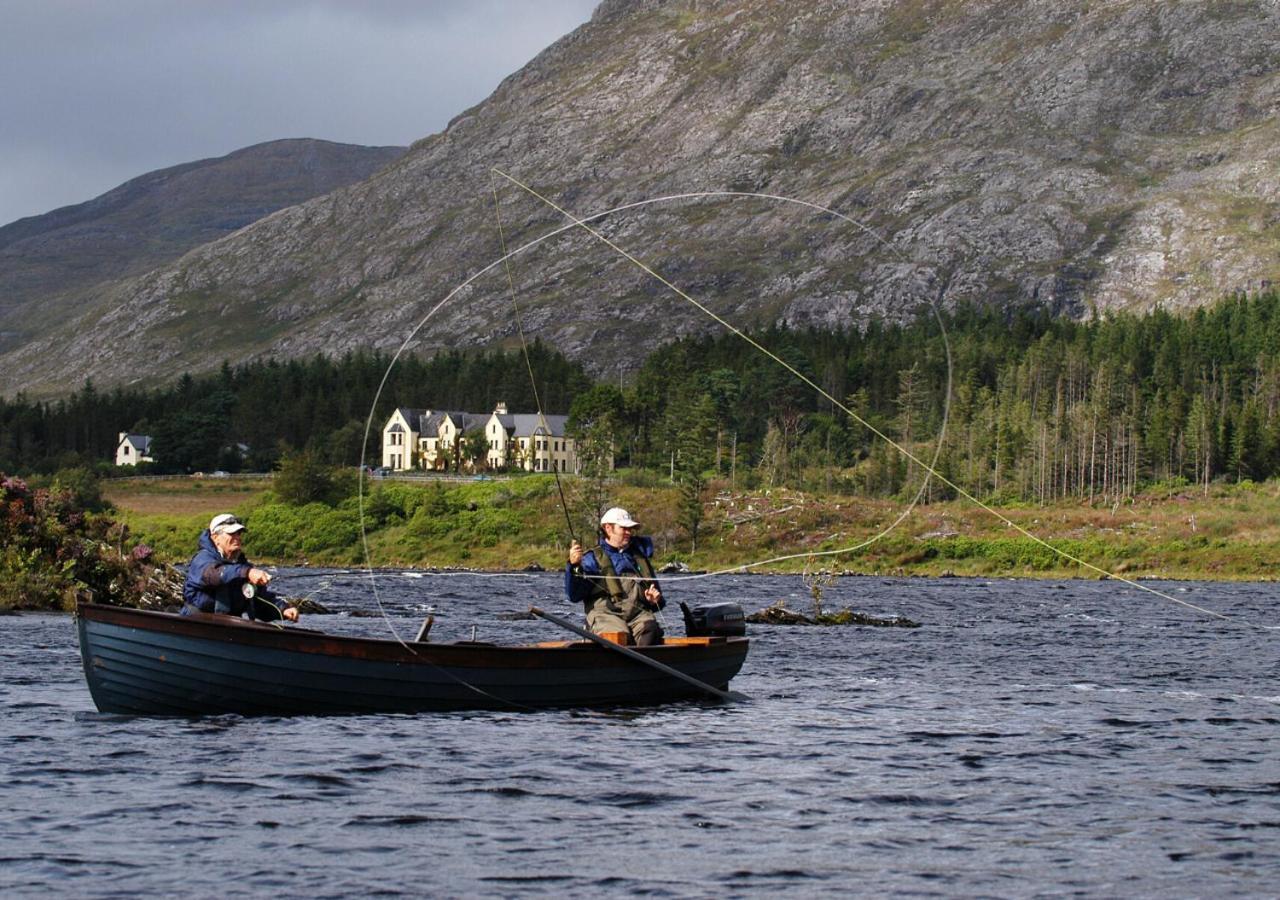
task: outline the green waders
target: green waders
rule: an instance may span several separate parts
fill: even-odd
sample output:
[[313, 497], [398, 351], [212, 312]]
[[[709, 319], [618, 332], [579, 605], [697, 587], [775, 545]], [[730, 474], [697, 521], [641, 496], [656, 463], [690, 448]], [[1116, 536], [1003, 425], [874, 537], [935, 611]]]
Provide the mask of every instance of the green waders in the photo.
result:
[[638, 554], [627, 554], [644, 574], [641, 578], [633, 575], [618, 576], [608, 552], [595, 548], [587, 552], [594, 555], [603, 576], [603, 582], [593, 579], [586, 614], [587, 626], [598, 635], [607, 632], [629, 632], [634, 643], [639, 646], [661, 643], [662, 630], [653, 613], [644, 600], [644, 591], [655, 582], [656, 575], [648, 558]]

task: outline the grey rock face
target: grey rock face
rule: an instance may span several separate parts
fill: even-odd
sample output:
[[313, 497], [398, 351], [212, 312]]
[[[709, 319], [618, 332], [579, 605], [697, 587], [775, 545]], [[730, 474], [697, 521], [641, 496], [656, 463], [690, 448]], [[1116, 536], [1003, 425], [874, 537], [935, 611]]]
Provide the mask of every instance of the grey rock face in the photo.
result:
[[[358, 346], [433, 348], [511, 343], [517, 328], [500, 247], [523, 248], [508, 261], [524, 328], [605, 375], [634, 368], [651, 349], [682, 334], [773, 322], [855, 328], [871, 316], [911, 316], [929, 303], [1037, 303], [1069, 316], [1120, 308], [1185, 307], [1280, 278], [1280, 7], [1274, 2], [975, 0], [800, 0], [784, 3], [609, 1], [583, 26], [504, 81], [493, 95], [365, 181], [278, 212], [155, 271], [118, 284], [72, 324], [1, 358], [5, 393], [19, 384], [63, 388], [85, 377], [123, 381], [274, 354], [336, 353]], [[191, 341], [209, 315], [244, 324], [233, 337]]]

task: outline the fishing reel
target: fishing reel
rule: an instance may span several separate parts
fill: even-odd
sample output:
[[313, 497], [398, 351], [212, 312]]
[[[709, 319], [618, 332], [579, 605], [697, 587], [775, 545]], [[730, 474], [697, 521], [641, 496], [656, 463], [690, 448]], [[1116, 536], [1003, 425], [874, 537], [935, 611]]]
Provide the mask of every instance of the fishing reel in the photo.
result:
[[[258, 593], [258, 587], [250, 581], [246, 579], [241, 586], [242, 595], [245, 599], [252, 600], [256, 598]], [[268, 583], [271, 581], [269, 573], [267, 576]]]

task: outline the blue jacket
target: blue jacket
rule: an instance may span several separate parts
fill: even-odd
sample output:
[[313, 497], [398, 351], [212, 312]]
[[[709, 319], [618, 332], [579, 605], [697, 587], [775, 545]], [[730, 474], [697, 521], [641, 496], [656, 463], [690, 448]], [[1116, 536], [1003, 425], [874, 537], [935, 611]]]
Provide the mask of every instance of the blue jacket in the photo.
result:
[[595, 553], [607, 553], [616, 573], [620, 575], [629, 574], [644, 575], [637, 565], [633, 557], [637, 555], [648, 559], [652, 558], [654, 548], [651, 537], [637, 536], [631, 538], [625, 550], [616, 550], [602, 538], [596, 547], [584, 553], [579, 567], [582, 577], [575, 573], [572, 566], [566, 564], [564, 578], [564, 588], [569, 601], [575, 603], [585, 603], [591, 599], [593, 580], [588, 576], [600, 576], [602, 572]]
[[[195, 611], [228, 614], [238, 616], [248, 613], [251, 618], [274, 620], [280, 617], [269, 615], [255, 615], [255, 607], [262, 606], [243, 596], [242, 589], [252, 567], [241, 552], [236, 559], [226, 559], [218, 551], [212, 540], [210, 533], [206, 528], [201, 534], [198, 541], [199, 549], [189, 564], [183, 588], [184, 605], [181, 612], [185, 615]], [[287, 605], [264, 588], [257, 588], [257, 595], [282, 610]], [[258, 608], [257, 613], [266, 613], [265, 609]]]

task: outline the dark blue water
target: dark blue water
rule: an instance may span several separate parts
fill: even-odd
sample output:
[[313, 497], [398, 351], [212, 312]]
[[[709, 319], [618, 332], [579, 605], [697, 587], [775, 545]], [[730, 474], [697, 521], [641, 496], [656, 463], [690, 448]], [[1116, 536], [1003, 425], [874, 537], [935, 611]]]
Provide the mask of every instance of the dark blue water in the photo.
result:
[[[755, 698], [748, 705], [681, 704], [656, 709], [331, 718], [152, 720], [98, 715], [84, 685], [71, 619], [47, 614], [0, 619], [0, 685], [4, 815], [0, 825], [0, 890], [6, 896], [625, 896], [914, 895], [1275, 896], [1280, 887], [1280, 633], [1225, 625], [1117, 583], [847, 578], [828, 591], [828, 603], [922, 621], [922, 629], [756, 627], [751, 655], [732, 687]], [[397, 628], [412, 636], [427, 604], [437, 607], [436, 639], [530, 640], [559, 638], [549, 623], [498, 618], [536, 601], [562, 611], [557, 574], [518, 578], [387, 576], [378, 583]], [[737, 597], [753, 610], [784, 596], [803, 609], [807, 595], [798, 579], [737, 576], [668, 585], [668, 596], [701, 601]], [[1180, 597], [1263, 623], [1278, 624], [1274, 585], [1166, 585]], [[347, 611], [375, 609], [360, 575], [339, 575], [316, 598]], [[314, 617], [306, 624], [347, 633], [386, 634], [382, 618]], [[295, 580], [293, 594], [324, 582]]]

